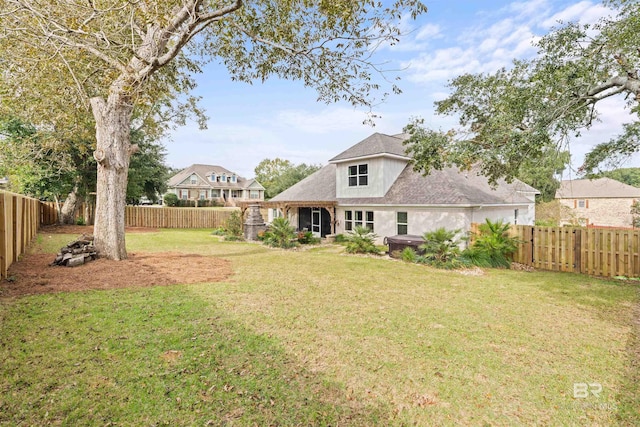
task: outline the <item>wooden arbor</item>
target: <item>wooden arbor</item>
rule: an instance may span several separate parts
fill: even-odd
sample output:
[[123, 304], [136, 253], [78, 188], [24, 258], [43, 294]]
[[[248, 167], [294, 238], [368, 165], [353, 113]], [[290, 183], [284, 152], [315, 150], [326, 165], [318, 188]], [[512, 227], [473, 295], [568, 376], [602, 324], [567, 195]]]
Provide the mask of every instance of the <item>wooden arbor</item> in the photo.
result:
[[331, 226], [331, 234], [335, 234], [336, 230], [336, 226], [335, 209], [338, 203], [334, 201], [285, 201], [281, 202], [265, 201], [257, 201], [253, 202], [249, 201], [243, 201], [241, 202], [237, 202], [237, 205], [241, 210], [243, 216], [250, 205], [259, 205], [261, 209], [278, 209], [282, 212], [284, 217], [288, 218], [291, 209], [308, 208], [326, 209], [330, 216]]

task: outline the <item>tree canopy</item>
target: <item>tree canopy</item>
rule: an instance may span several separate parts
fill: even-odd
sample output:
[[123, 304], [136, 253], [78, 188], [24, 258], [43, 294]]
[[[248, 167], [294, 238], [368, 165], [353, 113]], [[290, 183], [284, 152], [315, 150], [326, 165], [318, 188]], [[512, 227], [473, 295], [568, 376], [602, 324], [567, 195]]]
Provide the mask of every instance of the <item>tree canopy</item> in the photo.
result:
[[[130, 141], [131, 122], [151, 119], [152, 124], [168, 123], [154, 118], [160, 116], [179, 123], [189, 111], [198, 113], [196, 100], [187, 96], [195, 83], [191, 76], [210, 60], [226, 65], [232, 80], [248, 82], [275, 77], [298, 80], [317, 91], [319, 101], [327, 102], [345, 101], [354, 105], [373, 106], [386, 92], [372, 76], [385, 71], [382, 64], [375, 62], [373, 55], [377, 48], [398, 42], [401, 32], [400, 19], [415, 17], [427, 10], [420, 0], [395, 0], [388, 6], [377, 0], [226, 0], [214, 1], [192, 0], [145, 0], [124, 2], [116, 0], [82, 0], [54, 1], [0, 0], [0, 60], [2, 97], [20, 105], [28, 121], [38, 126], [58, 126], [59, 118], [66, 119], [68, 110], [91, 110], [96, 126], [97, 198], [96, 202], [95, 243], [102, 255], [112, 259], [125, 259], [124, 210], [130, 157], [139, 148]], [[388, 91], [399, 91], [393, 83]]]
[[[426, 129], [420, 119], [413, 119], [405, 129], [410, 135], [407, 145], [415, 160], [415, 168], [428, 173], [429, 169], [453, 165], [468, 168], [473, 164], [480, 163], [484, 174], [493, 182], [502, 177], [510, 180], [517, 177], [523, 163], [542, 163], [549, 153], [568, 150], [570, 139], [589, 129], [599, 116], [598, 106], [605, 99], [616, 99], [628, 107], [631, 121], [638, 121], [640, 82], [637, 75], [640, 64], [640, 3], [633, 1], [618, 0], [604, 2], [616, 11], [616, 17], [603, 19], [593, 26], [570, 23], [556, 28], [538, 42], [539, 55], [530, 60], [515, 60], [510, 68], [503, 68], [492, 74], [467, 74], [456, 77], [449, 84], [452, 93], [445, 99], [436, 103], [437, 114], [457, 116], [460, 126], [448, 131]], [[609, 142], [598, 145], [587, 157], [581, 169], [585, 173], [596, 169], [601, 163], [618, 155], [626, 155], [640, 150], [638, 135], [638, 123], [626, 127], [624, 135]]]
[[256, 180], [262, 184], [265, 188], [265, 198], [269, 199], [273, 197], [320, 169], [320, 165], [308, 165], [304, 163], [296, 165], [288, 160], [284, 160], [280, 158], [262, 160], [254, 170]]

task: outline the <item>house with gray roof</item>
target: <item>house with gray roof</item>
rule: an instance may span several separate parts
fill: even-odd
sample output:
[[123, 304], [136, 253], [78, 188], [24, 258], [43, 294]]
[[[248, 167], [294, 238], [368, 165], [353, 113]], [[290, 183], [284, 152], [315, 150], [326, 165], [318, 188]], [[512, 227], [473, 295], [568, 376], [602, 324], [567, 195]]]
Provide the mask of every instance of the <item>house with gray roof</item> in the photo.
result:
[[274, 216], [285, 215], [300, 229], [307, 229], [320, 236], [343, 233], [353, 230], [358, 225], [369, 227], [382, 239], [386, 237], [405, 234], [416, 235], [442, 227], [452, 230], [456, 229], [469, 230], [472, 223], [483, 222], [487, 219], [508, 221], [513, 224], [533, 224], [535, 216], [535, 195], [540, 194], [537, 190], [517, 180], [511, 183], [500, 180], [495, 188], [491, 187], [487, 179], [479, 174], [479, 170], [462, 171], [452, 168], [432, 171], [426, 176], [414, 170], [404, 146], [405, 135], [389, 135], [375, 133], [329, 160], [328, 164], [313, 174], [268, 201], [270, 221]]
[[640, 188], [628, 185], [613, 179], [604, 177], [605, 178], [592, 179], [568, 180], [562, 181], [560, 186], [556, 193], [555, 197], [560, 203], [568, 208], [565, 215], [561, 220], [561, 224], [565, 224], [596, 227], [600, 226], [607, 227], [632, 227], [631, 205], [640, 198]]
[[213, 200], [226, 206], [235, 206], [236, 202], [254, 201], [258, 202], [264, 200], [264, 187], [254, 179], [246, 179], [220, 166], [200, 164], [194, 164], [171, 177], [168, 183], [168, 191], [177, 195], [180, 200]]

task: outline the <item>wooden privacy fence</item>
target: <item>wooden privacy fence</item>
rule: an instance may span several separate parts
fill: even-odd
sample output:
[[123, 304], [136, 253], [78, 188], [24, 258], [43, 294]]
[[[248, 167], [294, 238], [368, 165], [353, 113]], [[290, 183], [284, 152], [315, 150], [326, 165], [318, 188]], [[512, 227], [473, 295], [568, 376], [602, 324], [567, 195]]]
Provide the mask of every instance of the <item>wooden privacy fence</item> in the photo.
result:
[[543, 270], [576, 272], [590, 275], [608, 277], [622, 276], [633, 277], [640, 277], [640, 229], [579, 228], [567, 227], [544, 227], [519, 225], [511, 227], [512, 233], [520, 238], [524, 242], [514, 256], [514, 261]]
[[40, 220], [40, 202], [36, 199], [30, 198], [16, 194], [0, 191], [0, 279], [6, 278], [9, 267], [21, 255], [25, 252], [26, 248], [38, 231]]
[[127, 206], [125, 213], [125, 225], [132, 227], [169, 228], [216, 228], [224, 225], [226, 221], [231, 215], [233, 211], [239, 212], [239, 210], [233, 209], [183, 208], [158, 207], [136, 206]]
[[[41, 225], [53, 225], [58, 223], [58, 212], [55, 202], [41, 202], [40, 209], [40, 221]], [[95, 212], [95, 205], [87, 203], [81, 203], [75, 215], [74, 223], [81, 219], [87, 225], [92, 225]]]

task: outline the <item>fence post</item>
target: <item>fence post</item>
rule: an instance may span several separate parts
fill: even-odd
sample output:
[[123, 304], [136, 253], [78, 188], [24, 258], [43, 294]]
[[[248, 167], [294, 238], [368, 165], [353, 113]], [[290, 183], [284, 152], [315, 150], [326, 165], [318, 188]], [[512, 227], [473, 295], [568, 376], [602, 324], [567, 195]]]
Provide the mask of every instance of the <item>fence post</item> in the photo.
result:
[[581, 273], [582, 271], [582, 229], [573, 229], [574, 238], [573, 253], [574, 257], [573, 264], [574, 272]]

